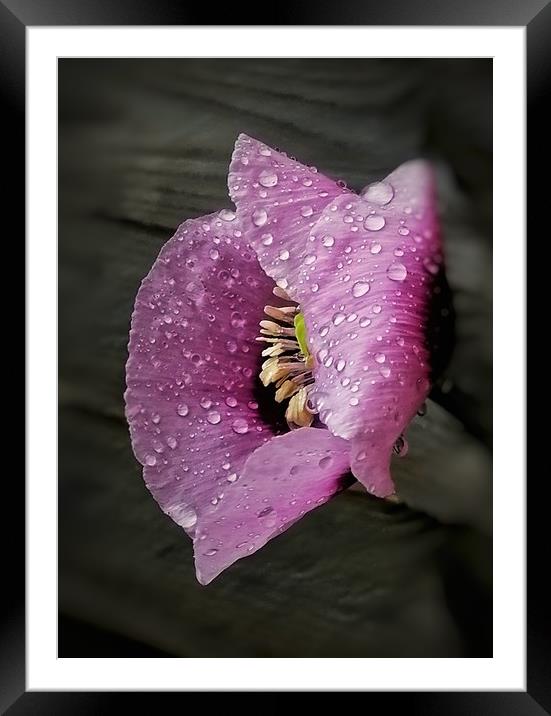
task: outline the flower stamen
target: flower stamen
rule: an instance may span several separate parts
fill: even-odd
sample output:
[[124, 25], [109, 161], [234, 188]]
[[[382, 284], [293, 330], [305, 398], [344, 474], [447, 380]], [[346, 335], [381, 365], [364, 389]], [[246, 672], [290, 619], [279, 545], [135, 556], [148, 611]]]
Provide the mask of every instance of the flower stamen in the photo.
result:
[[[263, 311], [271, 320], [260, 320], [260, 335], [256, 340], [270, 344], [261, 353], [265, 357], [259, 377], [265, 387], [275, 383], [275, 400], [279, 403], [289, 400], [285, 415], [290, 428], [310, 426], [314, 419], [314, 415], [307, 407], [309, 393], [315, 384], [312, 372], [314, 360], [308, 349], [305, 323], [299, 305], [280, 307], [266, 306]], [[284, 291], [274, 289], [274, 294], [289, 301], [289, 297], [280, 295]]]

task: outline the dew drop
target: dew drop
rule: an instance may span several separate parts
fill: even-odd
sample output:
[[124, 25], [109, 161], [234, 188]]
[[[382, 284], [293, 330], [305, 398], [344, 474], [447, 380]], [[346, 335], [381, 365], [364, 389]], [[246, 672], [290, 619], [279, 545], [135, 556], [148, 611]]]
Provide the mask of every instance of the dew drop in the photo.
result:
[[313, 209], [311, 206], [307, 205], [301, 208], [300, 212], [301, 216], [305, 218], [310, 217], [313, 213]]
[[380, 253], [382, 249], [382, 245], [380, 243], [376, 242], [371, 245], [370, 250], [371, 254], [378, 254]]
[[168, 444], [169, 448], [174, 449], [177, 447], [177, 441], [174, 437], [170, 436], [167, 439], [167, 446]]
[[188, 506], [183, 505], [175, 508], [171, 509], [169, 513], [173, 520], [183, 528], [188, 529], [192, 528], [197, 523], [197, 514], [193, 508]]
[[423, 260], [423, 264], [427, 271], [433, 275], [437, 274], [439, 270], [439, 268], [438, 264], [434, 262], [431, 258], [427, 257]]
[[391, 369], [389, 367], [385, 366], [382, 366], [379, 371], [382, 377], [387, 378], [389, 377], [391, 373]]
[[265, 170], [260, 173], [259, 178], [259, 183], [263, 186], [267, 188], [274, 187], [278, 182], [278, 177], [276, 173], [270, 170]]
[[375, 304], [372, 308], [373, 313], [378, 314], [380, 314], [382, 310], [382, 308], [379, 304]]
[[236, 218], [236, 214], [232, 211], [228, 209], [224, 209], [219, 212], [219, 218], [223, 220], [224, 221], [230, 222], [234, 220]]
[[242, 418], [237, 418], [239, 419], [234, 420], [231, 427], [233, 431], [238, 434], [245, 434], [249, 431], [249, 426], [246, 420]]
[[255, 226], [260, 227], [266, 224], [268, 218], [267, 213], [264, 209], [258, 209], [253, 212], [252, 217], [252, 221]]
[[362, 317], [359, 322], [359, 325], [362, 327], [366, 327], [370, 325], [372, 320], [366, 317]]
[[332, 320], [333, 324], [336, 326], [340, 325], [345, 319], [346, 318], [345, 314], [341, 312], [338, 312], [333, 315]]
[[407, 276], [407, 269], [403, 264], [398, 262], [393, 262], [387, 269], [387, 275], [389, 279], [395, 281], [399, 282], [404, 281]]
[[321, 469], [327, 469], [331, 466], [333, 462], [333, 458], [332, 457], [328, 455], [320, 459], [318, 464]]
[[385, 354], [383, 353], [376, 353], [374, 357], [374, 359], [377, 363], [381, 364], [385, 362], [386, 358]]
[[309, 265], [313, 264], [317, 260], [317, 256], [314, 254], [307, 254], [304, 259], [304, 264]]
[[367, 186], [361, 193], [362, 196], [365, 200], [382, 206], [390, 203], [394, 196], [394, 190], [391, 184], [387, 182], [382, 181], [380, 182], [375, 182]]
[[334, 237], [330, 235], [325, 235], [322, 240], [322, 244], [326, 247], [331, 247], [334, 245], [335, 241]]
[[342, 372], [343, 371], [346, 365], [346, 361], [342, 358], [338, 360], [336, 364], [336, 369], [338, 372]]
[[407, 453], [409, 448], [408, 444], [406, 440], [403, 436], [400, 436], [394, 444], [393, 449], [394, 453], [400, 457], [404, 457]]
[[225, 400], [225, 403], [230, 407], [235, 407], [237, 404], [237, 400], [236, 398], [232, 396], [228, 396]]
[[373, 231], [377, 231], [382, 229], [385, 225], [386, 221], [382, 216], [375, 214], [370, 214], [365, 220], [364, 225], [367, 230]]
[[145, 459], [146, 465], [151, 466], [157, 465], [156, 464], [157, 461], [155, 456], [153, 455], [147, 455]]
[[189, 411], [189, 407], [184, 403], [180, 404], [179, 404], [177, 408], [177, 412], [179, 416], [184, 417], [188, 415]]
[[214, 548], [213, 548], [211, 549], [210, 549], [205, 552], [205, 556], [214, 556], [216, 553], [217, 555], [218, 550]]
[[212, 411], [208, 413], [207, 419], [210, 424], [214, 425], [218, 424], [221, 420], [221, 418], [220, 414], [216, 411]]
[[359, 298], [363, 296], [369, 292], [370, 288], [369, 283], [363, 281], [359, 281], [354, 284], [352, 289], [352, 293], [355, 298]]
[[286, 249], [282, 249], [279, 254], [279, 259], [282, 261], [286, 261], [289, 259], [290, 255], [289, 251]]
[[228, 482], [233, 483], [237, 481], [238, 477], [239, 476], [235, 473], [230, 473], [232, 474], [228, 475], [227, 480]]
[[273, 236], [271, 233], [267, 233], [262, 235], [261, 239], [262, 243], [264, 246], [268, 246], [272, 244], [273, 240]]

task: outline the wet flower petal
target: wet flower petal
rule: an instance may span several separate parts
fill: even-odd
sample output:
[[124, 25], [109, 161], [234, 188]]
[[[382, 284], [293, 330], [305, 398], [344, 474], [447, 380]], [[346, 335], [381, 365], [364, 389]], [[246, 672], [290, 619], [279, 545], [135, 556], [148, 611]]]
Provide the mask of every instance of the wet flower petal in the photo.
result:
[[161, 507], [192, 536], [204, 515], [239, 476], [249, 455], [275, 433], [274, 424], [264, 416], [258, 403], [256, 392], [260, 345], [255, 341], [264, 303], [279, 303], [272, 293], [273, 283], [262, 271], [251, 248], [234, 232], [239, 231], [234, 214], [222, 212], [183, 223], [163, 249], [139, 290], [132, 319], [127, 368], [126, 412], [136, 457], [144, 466], [144, 480]]
[[307, 245], [310, 229], [319, 218], [323, 209], [332, 199], [349, 194], [347, 190], [318, 172], [242, 133], [236, 143], [231, 162], [228, 183], [230, 195], [236, 206], [238, 218], [249, 241], [257, 253], [261, 267], [293, 298], [299, 268], [307, 252]]
[[[310, 338], [312, 351], [318, 358], [314, 373], [320, 417], [334, 434], [351, 441], [352, 472], [374, 495], [385, 496], [395, 491], [388, 467], [393, 446], [428, 395], [431, 363], [427, 335], [431, 304], [442, 259], [431, 172], [427, 164], [418, 161], [404, 164], [378, 185], [378, 191], [366, 191], [362, 197], [340, 197], [329, 204], [311, 232], [317, 237], [311, 250], [317, 253], [317, 262], [302, 267], [299, 296]], [[323, 239], [328, 234], [335, 238], [329, 249]], [[308, 289], [313, 283], [320, 288], [314, 292]]]
[[207, 584], [232, 563], [255, 552], [268, 541], [285, 530], [306, 513], [322, 504], [348, 484], [346, 474], [349, 468], [349, 444], [324, 429], [302, 428], [274, 438], [255, 451], [248, 459], [238, 479], [224, 489], [223, 498], [202, 513], [194, 538], [195, 561], [198, 579], [203, 584]]

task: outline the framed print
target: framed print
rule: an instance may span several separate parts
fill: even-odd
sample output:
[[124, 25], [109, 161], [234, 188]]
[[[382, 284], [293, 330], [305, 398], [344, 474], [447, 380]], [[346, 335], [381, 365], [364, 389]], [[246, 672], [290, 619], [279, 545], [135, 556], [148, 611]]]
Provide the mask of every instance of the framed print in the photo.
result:
[[[117, 692], [151, 692], [137, 698], [168, 698], [168, 692], [365, 691], [370, 699], [392, 698], [415, 713], [543, 713], [550, 708], [545, 676], [548, 646], [535, 594], [545, 589], [527, 553], [525, 394], [526, 223], [541, 187], [526, 193], [526, 150], [539, 146], [548, 62], [549, 8], [544, 2], [486, 7], [398, 7], [289, 9], [286, 23], [203, 25], [198, 15], [171, 8], [2, 2], [5, 132], [11, 151], [6, 207], [21, 206], [25, 172], [27, 317], [27, 481], [9, 479], [14, 522], [7, 536], [18, 558], [2, 635], [2, 706], [9, 714], [111, 711]], [[530, 516], [530, 555], [535, 554], [545, 518]]]

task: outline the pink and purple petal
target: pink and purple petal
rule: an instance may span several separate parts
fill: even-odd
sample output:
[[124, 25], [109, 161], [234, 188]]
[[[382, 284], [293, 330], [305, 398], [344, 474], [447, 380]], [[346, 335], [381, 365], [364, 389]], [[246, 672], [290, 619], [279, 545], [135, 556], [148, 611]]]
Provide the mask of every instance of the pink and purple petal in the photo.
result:
[[303, 263], [298, 296], [308, 329], [310, 347], [316, 358], [314, 403], [322, 420], [334, 434], [351, 441], [351, 464], [354, 475], [375, 495], [386, 496], [394, 492], [389, 466], [393, 446], [429, 393], [431, 363], [427, 335], [431, 305], [442, 260], [431, 170], [425, 162], [418, 161], [404, 164], [383, 181], [369, 187], [361, 196], [338, 197], [328, 205], [311, 232], [308, 254], [312, 259]]
[[248, 240], [256, 252], [260, 263], [267, 274], [294, 299], [296, 290], [296, 282], [306, 251], [308, 236], [323, 210], [332, 200], [350, 192], [321, 174], [313, 167], [308, 167], [246, 135], [240, 134], [237, 140], [231, 161], [228, 182], [230, 195], [236, 206], [238, 219]]
[[333, 435], [327, 429], [301, 428], [272, 439], [257, 449], [247, 460], [236, 483], [225, 486], [219, 500], [202, 511], [194, 539], [194, 546], [197, 577], [202, 584], [207, 584], [234, 562], [251, 554], [288, 528], [306, 513], [324, 503], [349, 483], [349, 443]]
[[222, 212], [183, 223], [163, 249], [139, 290], [132, 319], [127, 367], [126, 412], [136, 457], [143, 466], [145, 482], [162, 509], [192, 536], [204, 516], [239, 477], [250, 454], [273, 436], [275, 428], [259, 407], [256, 393], [260, 346], [255, 340], [265, 302], [277, 302], [272, 293], [273, 283], [261, 269], [254, 253], [243, 237], [237, 220], [231, 211]]

